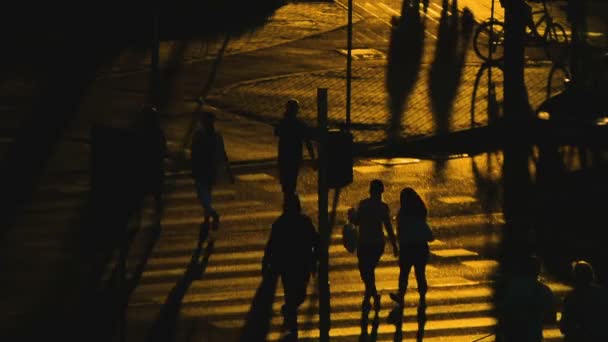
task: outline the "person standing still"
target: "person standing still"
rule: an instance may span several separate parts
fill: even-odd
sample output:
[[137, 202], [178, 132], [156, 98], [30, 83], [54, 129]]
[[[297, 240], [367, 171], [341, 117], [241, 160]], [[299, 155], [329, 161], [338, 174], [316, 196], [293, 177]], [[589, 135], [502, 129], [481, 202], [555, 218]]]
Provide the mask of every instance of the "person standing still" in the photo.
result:
[[384, 185], [381, 180], [376, 179], [371, 181], [369, 190], [370, 197], [361, 201], [356, 211], [354, 223], [359, 227], [359, 237], [357, 249], [358, 265], [361, 278], [365, 286], [365, 292], [362, 306], [364, 310], [368, 310], [370, 306], [370, 298], [374, 297], [374, 307], [375, 311], [380, 311], [380, 296], [377, 291], [375, 283], [375, 269], [384, 251], [385, 244], [385, 240], [383, 232], [383, 225], [386, 231], [393, 248], [394, 257], [398, 256], [398, 248], [390, 217], [390, 211], [388, 205], [382, 201], [382, 196], [384, 189]]
[[315, 160], [315, 153], [311, 141], [311, 129], [301, 120], [297, 116], [301, 106], [297, 100], [292, 98], [287, 101], [284, 116], [279, 122], [274, 131], [274, 135], [279, 138], [278, 145], [278, 157], [279, 175], [282, 191], [285, 196], [296, 192], [297, 182], [299, 171], [303, 157], [303, 143], [305, 144], [314, 166]]
[[427, 209], [425, 203], [416, 191], [409, 187], [405, 187], [400, 194], [400, 207], [397, 219], [397, 233], [399, 244], [399, 265], [400, 269], [399, 280], [399, 289], [397, 293], [390, 293], [390, 298], [402, 307], [404, 306], [404, 298], [408, 285], [408, 279], [412, 266], [414, 267], [420, 300], [419, 301], [419, 310], [424, 310], [426, 307], [426, 294], [428, 286], [425, 272], [429, 257], [429, 249], [428, 242], [433, 241], [434, 237], [426, 221], [427, 217]]
[[297, 310], [306, 298], [306, 292], [311, 273], [316, 273], [317, 257], [317, 251], [319, 236], [310, 217], [302, 213], [300, 201], [296, 193], [287, 196], [284, 202], [282, 215], [273, 223], [269, 240], [266, 247], [262, 263], [264, 272], [271, 272], [281, 276], [285, 297], [285, 303], [281, 309], [284, 320], [284, 326], [287, 330], [287, 335], [284, 341], [291, 340], [297, 340]]
[[193, 134], [191, 151], [192, 171], [198, 198], [204, 211], [204, 220], [201, 224], [198, 244], [199, 248], [207, 238], [210, 226], [215, 233], [218, 230], [220, 217], [216, 210], [212, 207], [212, 189], [216, 182], [218, 167], [223, 166], [232, 183], [234, 183], [234, 179], [225, 149], [222, 135], [215, 130], [215, 115], [210, 112], [202, 112], [199, 118], [200, 122], [200, 126]]

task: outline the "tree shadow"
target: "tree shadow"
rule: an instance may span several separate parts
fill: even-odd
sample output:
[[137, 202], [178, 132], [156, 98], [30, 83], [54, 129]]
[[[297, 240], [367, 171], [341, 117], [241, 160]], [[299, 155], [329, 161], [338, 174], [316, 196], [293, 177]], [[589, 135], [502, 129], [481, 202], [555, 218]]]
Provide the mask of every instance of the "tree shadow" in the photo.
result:
[[370, 323], [369, 320], [369, 314], [372, 308], [365, 306], [362, 309], [360, 324], [361, 334], [360, 332], [359, 342], [373, 342], [377, 341], [378, 336], [379, 320], [379, 310], [374, 310], [374, 314], [371, 323], [371, 331], [368, 332], [368, 327]]
[[209, 259], [213, 251], [214, 243], [210, 242], [205, 249], [202, 260], [199, 260], [202, 252], [201, 248], [196, 248], [193, 253], [192, 257], [183, 275], [170, 292], [160, 312], [159, 316], [152, 327], [147, 339], [148, 342], [175, 341], [176, 337], [178, 319], [180, 312], [183, 299], [191, 284], [194, 280], [199, 279], [204, 273], [208, 264]]
[[401, 139], [402, 128], [402, 117], [406, 102], [418, 78], [423, 53], [425, 34], [425, 21], [421, 20], [418, 0], [411, 1], [404, 0], [400, 18], [395, 15], [392, 19], [392, 27], [388, 50], [387, 64], [385, 78], [390, 116], [388, 128], [388, 140], [394, 143]]

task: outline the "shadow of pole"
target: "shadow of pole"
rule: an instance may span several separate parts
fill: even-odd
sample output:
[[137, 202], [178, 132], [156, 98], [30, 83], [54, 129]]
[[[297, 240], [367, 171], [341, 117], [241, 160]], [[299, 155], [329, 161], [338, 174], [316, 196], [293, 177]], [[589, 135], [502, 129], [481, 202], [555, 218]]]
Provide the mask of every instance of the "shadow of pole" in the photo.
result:
[[406, 102], [418, 78], [423, 53], [425, 34], [425, 23], [421, 19], [418, 7], [419, 2], [404, 0], [400, 18], [396, 16], [392, 18], [392, 27], [388, 50], [387, 64], [385, 78], [390, 115], [387, 135], [389, 140], [394, 143], [401, 139], [402, 127], [402, 117]]

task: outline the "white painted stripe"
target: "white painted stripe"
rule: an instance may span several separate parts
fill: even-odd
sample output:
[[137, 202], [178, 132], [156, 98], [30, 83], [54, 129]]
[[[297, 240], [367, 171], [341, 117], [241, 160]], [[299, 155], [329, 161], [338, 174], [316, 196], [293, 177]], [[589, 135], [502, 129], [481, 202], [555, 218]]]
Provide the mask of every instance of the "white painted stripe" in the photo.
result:
[[464, 249], [443, 249], [441, 250], [431, 250], [431, 253], [440, 257], [448, 258], [452, 257], [471, 256], [476, 256], [479, 254], [478, 253]]
[[477, 199], [473, 197], [469, 196], [445, 196], [437, 198], [438, 201], [448, 204], [452, 204], [469, 203], [477, 202]]
[[[492, 305], [489, 303], [472, 303], [464, 305], [462, 304], [450, 305], [429, 306], [426, 311], [427, 315], [450, 313], [457, 313], [464, 314], [490, 310], [492, 309]], [[336, 312], [332, 312], [331, 316], [332, 322], [338, 323], [348, 321], [360, 321], [361, 317], [361, 313], [359, 309], [358, 311]], [[233, 320], [220, 320], [214, 321], [219, 327], [226, 328], [234, 328], [241, 327], [244, 322], [244, 317], [243, 319]], [[299, 310], [302, 322], [313, 323], [319, 322], [319, 316], [316, 312], [311, 316], [306, 315], [304, 311]], [[279, 315], [272, 316], [271, 325], [276, 326], [281, 325], [283, 318]], [[379, 314], [380, 321], [385, 321], [388, 315], [388, 310], [381, 310]], [[409, 314], [406, 310], [406, 319], [415, 314], [410, 311]]]
[[378, 5], [385, 9], [385, 11], [391, 14], [399, 16], [400, 14], [400, 13], [393, 9], [381, 2], [379, 2]]
[[249, 174], [237, 175], [236, 178], [241, 181], [254, 181], [268, 180], [272, 180], [276, 179], [272, 176], [268, 174], [264, 173], [257, 173], [253, 174]]
[[[197, 197], [196, 191], [194, 189], [190, 190], [186, 190], [171, 192], [166, 193], [166, 197], [168, 200], [173, 199], [196, 199]], [[236, 190], [220, 189], [217, 190], [213, 190], [212, 195], [215, 196], [232, 196], [236, 195]]]
[[498, 267], [498, 262], [494, 260], [475, 260], [473, 261], [464, 261], [460, 263], [464, 264], [464, 265], [478, 270], [482, 269], [484, 270], [493, 269], [497, 267]]
[[[357, 3], [354, 3], [354, 6], [358, 6], [360, 8], [364, 11], [376, 18], [379, 16], [369, 10], [362, 6]], [[365, 5], [366, 6], [370, 5], [370, 4], [366, 2]]]
[[[474, 328], [490, 328], [496, 324], [496, 320], [492, 317], [477, 317], [473, 318], [456, 319], [444, 320], [433, 320], [427, 321], [425, 328], [425, 332], [438, 331], [449, 329]], [[340, 337], [359, 336], [361, 331], [359, 326], [332, 328], [329, 332], [330, 337], [336, 338]], [[319, 329], [311, 329], [299, 331], [299, 338], [319, 338]], [[395, 328], [391, 325], [381, 324], [378, 328], [378, 334], [387, 334], [394, 333]], [[418, 331], [418, 322], [403, 322], [402, 331]], [[280, 332], [272, 332], [267, 336], [267, 341], [274, 341], [279, 340], [282, 336]]]

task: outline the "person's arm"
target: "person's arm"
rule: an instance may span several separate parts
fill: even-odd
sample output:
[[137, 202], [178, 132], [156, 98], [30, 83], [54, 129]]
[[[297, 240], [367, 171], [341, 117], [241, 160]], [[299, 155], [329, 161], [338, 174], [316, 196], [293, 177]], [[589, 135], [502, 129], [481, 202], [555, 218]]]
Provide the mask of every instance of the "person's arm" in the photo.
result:
[[390, 241], [393, 248], [393, 253], [396, 258], [399, 254], [399, 251], [397, 243], [397, 241], [393, 228], [390, 216], [390, 212], [388, 208], [388, 206], [386, 206], [386, 208], [383, 221], [384, 221], [384, 226], [387, 232]]

